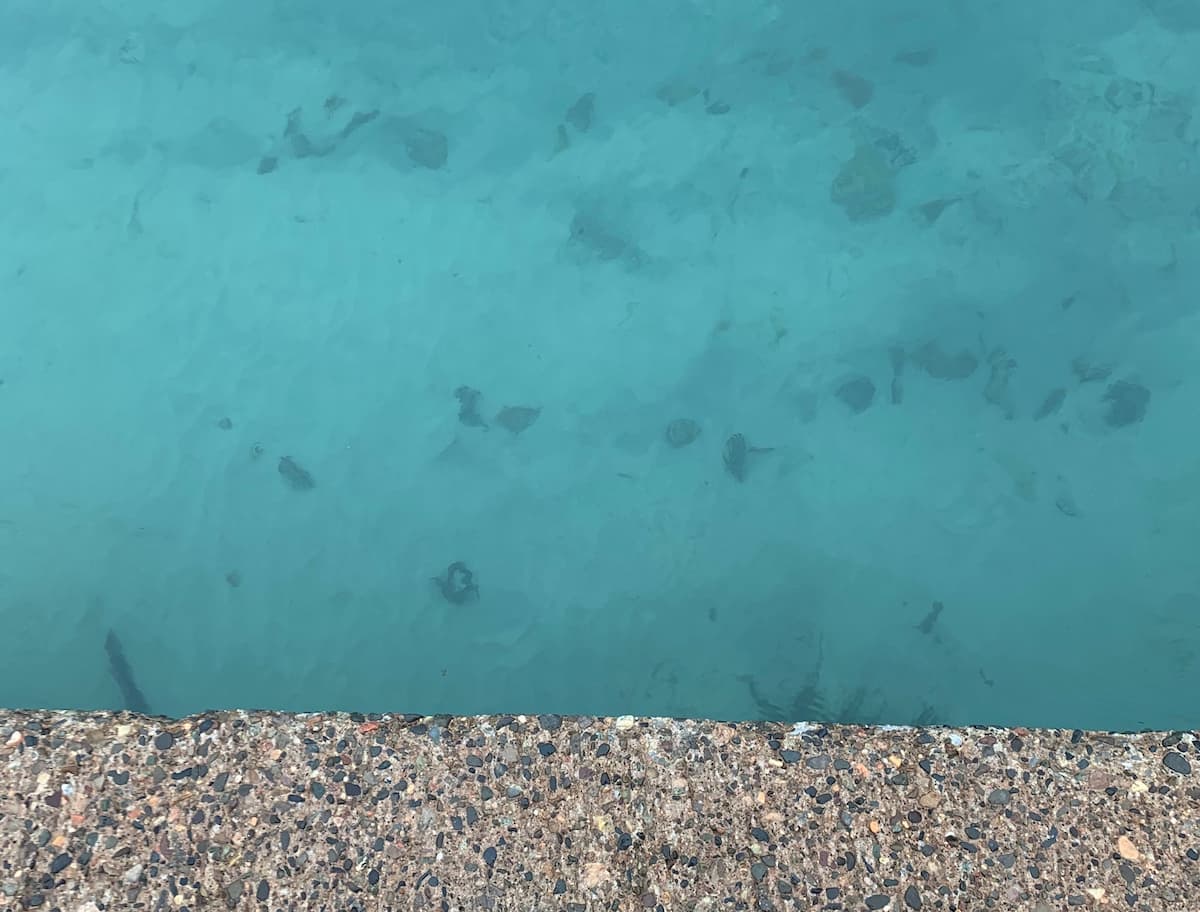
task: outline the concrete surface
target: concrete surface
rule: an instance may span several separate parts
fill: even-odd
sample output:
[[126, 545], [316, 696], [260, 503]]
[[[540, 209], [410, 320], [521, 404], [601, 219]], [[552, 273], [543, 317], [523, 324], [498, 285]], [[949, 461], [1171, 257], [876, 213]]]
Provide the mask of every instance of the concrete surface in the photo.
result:
[[1048, 910], [1091, 909], [1180, 910], [1200, 908], [1200, 733], [1119, 735], [1061, 731], [780, 726], [634, 718], [343, 716], [218, 713], [172, 721], [111, 714], [0, 713], [0, 908], [78, 911], [119, 910], [638, 910]]

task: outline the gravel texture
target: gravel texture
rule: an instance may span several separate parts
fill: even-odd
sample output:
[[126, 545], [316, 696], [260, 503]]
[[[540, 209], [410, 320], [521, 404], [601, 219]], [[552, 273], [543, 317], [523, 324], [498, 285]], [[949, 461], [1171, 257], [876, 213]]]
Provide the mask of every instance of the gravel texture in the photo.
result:
[[1200, 733], [1120, 735], [1063, 731], [786, 726], [633, 718], [601, 719], [548, 716], [441, 717], [217, 713], [174, 721], [109, 714], [0, 713], [0, 908], [63, 910], [525, 910], [921, 910], [1192, 909], [1200, 896]]

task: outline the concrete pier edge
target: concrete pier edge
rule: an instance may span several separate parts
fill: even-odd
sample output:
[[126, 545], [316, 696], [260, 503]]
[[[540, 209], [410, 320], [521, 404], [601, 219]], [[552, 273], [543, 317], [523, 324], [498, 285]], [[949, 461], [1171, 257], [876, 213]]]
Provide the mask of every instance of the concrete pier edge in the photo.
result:
[[1054, 910], [1093, 909], [1180, 910], [1200, 908], [1200, 732], [1115, 733], [995, 728], [906, 728], [531, 715], [473, 717], [215, 712], [178, 719], [144, 718], [129, 713], [0, 712], [0, 908], [99, 912], [103, 910], [592, 910]]

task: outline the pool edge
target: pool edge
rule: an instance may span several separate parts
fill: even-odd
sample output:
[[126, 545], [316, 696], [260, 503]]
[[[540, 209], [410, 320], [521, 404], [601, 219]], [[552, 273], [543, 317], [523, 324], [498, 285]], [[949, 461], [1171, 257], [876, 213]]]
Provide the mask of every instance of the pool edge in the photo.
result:
[[1125, 734], [1013, 728], [907, 728], [736, 723], [632, 717], [488, 716], [473, 717], [215, 712], [175, 720], [102, 713], [0, 711], [0, 861], [0, 905], [91, 912], [108, 908], [221, 909], [673, 909], [1033, 909], [1039, 912], [1076, 908], [1182, 909], [1200, 890], [1200, 733]]

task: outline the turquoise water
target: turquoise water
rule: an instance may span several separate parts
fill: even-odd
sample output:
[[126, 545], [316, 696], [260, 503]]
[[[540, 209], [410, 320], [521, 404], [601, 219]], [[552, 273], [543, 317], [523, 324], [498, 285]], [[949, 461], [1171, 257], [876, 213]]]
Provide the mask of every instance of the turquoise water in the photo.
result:
[[1200, 78], [1200, 7], [1174, 0], [1033, 4], [667, 2], [387, 4], [8, 1], [0, 18], [0, 554], [0, 705], [28, 707], [132, 707], [172, 715], [220, 707], [462, 713], [521, 711], [1127, 728], [1195, 726], [1200, 666], [1200, 125], [1192, 96]]

